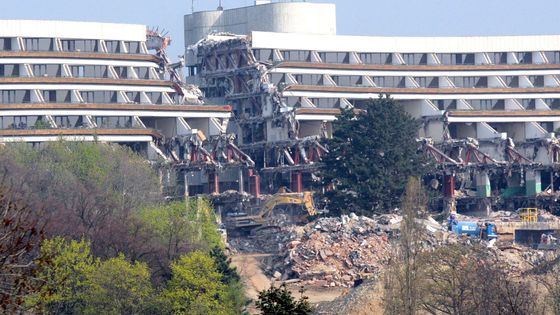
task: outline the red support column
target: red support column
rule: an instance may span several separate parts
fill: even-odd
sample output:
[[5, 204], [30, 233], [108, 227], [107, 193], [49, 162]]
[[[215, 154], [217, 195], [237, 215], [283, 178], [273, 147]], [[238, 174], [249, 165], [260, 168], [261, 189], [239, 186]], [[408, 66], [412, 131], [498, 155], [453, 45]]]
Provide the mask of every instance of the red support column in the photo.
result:
[[255, 182], [255, 197], [260, 197], [260, 177], [257, 173], [255, 176], [254, 174]]
[[208, 182], [209, 192], [210, 194], [214, 193], [219, 194], [219, 176], [217, 172], [213, 172], [215, 173], [209, 173], [208, 176]]
[[301, 171], [297, 171], [296, 173], [295, 171], [295, 191], [299, 193], [300, 193], [303, 191], [302, 186], [302, 173]]
[[219, 176], [217, 172], [215, 172], [214, 175], [214, 193], [218, 194], [220, 193], [219, 186]]
[[[292, 179], [293, 183], [291, 184], [293, 185], [292, 190], [296, 192], [301, 193], [302, 191], [302, 175], [301, 171], [294, 171], [296, 172], [292, 172]], [[300, 163], [300, 151], [298, 146], [295, 151], [295, 154], [294, 159], [295, 165], [299, 165]]]
[[[249, 169], [249, 177], [253, 178], [254, 180], [254, 194], [257, 199], [260, 195], [260, 177], [259, 175], [255, 173], [253, 169]], [[249, 190], [249, 191], [253, 191], [250, 187]]]
[[453, 198], [455, 193], [455, 176], [452, 174], [445, 174], [444, 177], [443, 189], [444, 197], [449, 198]]

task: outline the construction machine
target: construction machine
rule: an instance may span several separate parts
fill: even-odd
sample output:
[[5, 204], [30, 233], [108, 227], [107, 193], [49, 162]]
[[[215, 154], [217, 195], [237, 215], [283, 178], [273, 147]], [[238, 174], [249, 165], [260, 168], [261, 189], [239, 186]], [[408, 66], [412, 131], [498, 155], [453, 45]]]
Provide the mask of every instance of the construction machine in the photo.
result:
[[272, 228], [275, 226], [270, 223], [269, 217], [275, 207], [283, 205], [302, 205], [305, 210], [305, 214], [296, 216], [293, 218], [295, 223], [303, 222], [310, 217], [315, 216], [317, 213], [313, 199], [313, 193], [308, 191], [300, 193], [289, 192], [285, 189], [281, 189], [279, 192], [269, 197], [261, 207], [257, 208], [258, 213], [254, 215], [249, 215], [245, 213], [232, 213], [227, 215], [225, 224], [229, 234], [235, 234], [254, 233], [256, 230], [264, 228]]
[[448, 229], [460, 237], [464, 235], [470, 237], [479, 238], [483, 240], [490, 241], [494, 240], [498, 238], [497, 228], [495, 224], [493, 223], [468, 222], [464, 221], [457, 221], [453, 213], [448, 220]]

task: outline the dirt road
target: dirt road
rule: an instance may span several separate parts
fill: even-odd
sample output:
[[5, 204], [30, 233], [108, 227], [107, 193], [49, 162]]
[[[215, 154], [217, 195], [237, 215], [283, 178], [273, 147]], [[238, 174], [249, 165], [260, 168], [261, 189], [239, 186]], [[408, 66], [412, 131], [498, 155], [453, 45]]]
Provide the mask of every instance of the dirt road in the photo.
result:
[[260, 266], [262, 262], [265, 258], [270, 257], [270, 254], [238, 254], [233, 256], [232, 257], [232, 265], [236, 267], [246, 288], [246, 295], [251, 299], [256, 300], [258, 296], [258, 292], [270, 288], [271, 282], [267, 276], [263, 272]]
[[[270, 279], [265, 275], [261, 267], [265, 259], [271, 256], [270, 254], [238, 254], [231, 257], [232, 265], [236, 267], [245, 286], [246, 294], [249, 299], [256, 300], [258, 297], [258, 292], [269, 288], [272, 283]], [[309, 302], [315, 304], [320, 302], [331, 301], [345, 293], [348, 289], [340, 288], [306, 287], [304, 295], [309, 297]], [[299, 291], [301, 287], [296, 284], [288, 286], [294, 297], [299, 298], [300, 294]], [[252, 304], [249, 308], [250, 314], [256, 314], [256, 310]]]

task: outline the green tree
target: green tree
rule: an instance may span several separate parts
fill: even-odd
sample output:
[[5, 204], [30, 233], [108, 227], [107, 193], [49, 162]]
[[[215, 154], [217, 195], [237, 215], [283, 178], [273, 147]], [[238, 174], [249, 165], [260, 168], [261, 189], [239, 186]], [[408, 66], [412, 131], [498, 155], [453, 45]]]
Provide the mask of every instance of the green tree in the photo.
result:
[[144, 234], [153, 234], [155, 243], [152, 250], [158, 254], [152, 256], [155, 261], [150, 265], [155, 266], [154, 271], [159, 274], [168, 279], [170, 275], [169, 265], [171, 261], [178, 259], [180, 256], [194, 250], [201, 250], [205, 252], [209, 252], [211, 248], [220, 247], [224, 247], [216, 222], [216, 218], [213, 209], [210, 204], [206, 199], [198, 198], [192, 198], [185, 202], [174, 202], [147, 207], [138, 212], [136, 216], [141, 225], [144, 230]]
[[90, 243], [86, 241], [67, 241], [60, 237], [44, 241], [41, 246], [41, 254], [38, 260], [38, 269], [37, 276], [40, 282], [40, 290], [35, 294], [29, 296], [27, 303], [34, 311], [47, 314], [151, 314], [154, 303], [154, 291], [151, 284], [150, 271], [145, 263], [138, 262], [131, 264], [123, 255], [103, 261], [96, 258], [91, 254]]
[[38, 261], [38, 272], [37, 276], [41, 285], [38, 293], [30, 296], [28, 302], [36, 310], [49, 314], [66, 314], [83, 313], [86, 305], [85, 298], [85, 294], [88, 284], [88, 275], [92, 273], [99, 265], [99, 261], [92, 256], [90, 249], [90, 243], [83, 240], [66, 242], [62, 237], [57, 237], [49, 240], [45, 240], [41, 245], [40, 254]]
[[325, 195], [328, 209], [334, 214], [353, 212], [365, 215], [370, 215], [374, 212], [385, 212], [399, 206], [408, 178], [412, 176], [418, 176], [423, 173], [424, 157], [419, 151], [416, 141], [420, 124], [388, 96], [378, 98], [368, 102], [364, 111], [357, 112], [352, 109], [343, 110], [342, 114], [334, 124], [334, 131], [332, 139], [326, 139], [325, 142], [329, 149], [329, 153], [324, 156], [323, 161], [325, 165], [321, 173], [322, 185], [326, 190]]
[[214, 247], [210, 252], [210, 256], [213, 258], [217, 266], [218, 271], [221, 273], [222, 277], [221, 279], [222, 283], [227, 284], [240, 281], [240, 277], [235, 267], [231, 267], [231, 260], [227, 257], [222, 248], [218, 247]]
[[153, 314], [154, 290], [150, 281], [150, 271], [146, 264], [141, 262], [136, 262], [132, 265], [122, 254], [103, 262], [88, 274], [88, 285], [85, 291], [85, 299], [86, 305], [85, 314]]
[[227, 286], [226, 291], [225, 299], [230, 306], [231, 304], [232, 310], [237, 311], [234, 313], [241, 313], [249, 301], [244, 294], [244, 289], [237, 271], [236, 268], [231, 266], [231, 259], [228, 258], [221, 247], [214, 247], [210, 252], [210, 256], [214, 259], [218, 271], [221, 275], [221, 282]]
[[214, 260], [208, 255], [200, 251], [196, 251], [183, 256], [178, 260], [171, 264], [172, 273], [173, 275], [162, 295], [161, 302], [167, 309], [169, 313], [176, 314], [202, 315], [205, 314], [231, 314], [231, 307], [225, 302], [226, 286], [220, 281], [222, 276], [218, 271]]
[[302, 297], [297, 301], [287, 289], [285, 284], [283, 284], [279, 287], [272, 286], [267, 290], [259, 292], [258, 300], [256, 303], [257, 307], [263, 315], [302, 315], [311, 314], [312, 310], [307, 297], [303, 296], [303, 290], [301, 291]]

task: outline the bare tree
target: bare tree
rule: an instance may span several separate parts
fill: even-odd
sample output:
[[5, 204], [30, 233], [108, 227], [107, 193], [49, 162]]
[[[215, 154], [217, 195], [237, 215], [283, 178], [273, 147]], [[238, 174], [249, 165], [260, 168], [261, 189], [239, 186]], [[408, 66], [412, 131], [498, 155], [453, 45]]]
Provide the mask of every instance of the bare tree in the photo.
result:
[[422, 287], [423, 275], [422, 277], [421, 243], [425, 238], [425, 233], [423, 228], [419, 226], [418, 219], [425, 215], [427, 201], [420, 182], [417, 178], [410, 178], [408, 182], [402, 205], [403, 220], [401, 224], [401, 233], [398, 251], [393, 260], [392, 266], [386, 274], [385, 281], [385, 314], [402, 314], [411, 315], [416, 314], [421, 304]]
[[33, 290], [33, 274], [34, 266], [33, 261], [34, 255], [43, 235], [43, 226], [40, 222], [40, 216], [37, 210], [27, 206], [21, 193], [12, 187], [4, 175], [0, 177], [0, 298], [0, 309], [5, 313], [18, 313], [24, 301], [24, 296]]
[[476, 244], [472, 245], [456, 244], [436, 249], [427, 257], [426, 272], [427, 283], [426, 288], [427, 293], [422, 304], [424, 310], [431, 314], [541, 314], [536, 294], [527, 282], [509, 272], [507, 265], [503, 264], [491, 251], [484, 247]]

